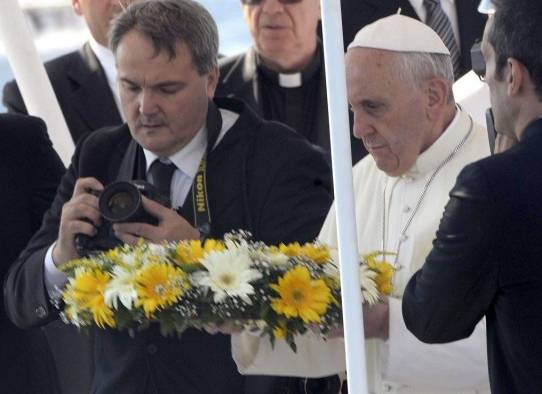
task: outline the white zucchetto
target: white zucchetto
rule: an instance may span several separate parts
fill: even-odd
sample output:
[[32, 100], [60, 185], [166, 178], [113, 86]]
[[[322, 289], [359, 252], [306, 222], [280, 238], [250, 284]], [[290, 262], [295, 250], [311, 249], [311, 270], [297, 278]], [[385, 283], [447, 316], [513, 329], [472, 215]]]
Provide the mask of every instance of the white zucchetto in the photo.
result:
[[398, 14], [395, 14], [378, 20], [362, 28], [356, 35], [353, 41], [349, 44], [348, 49], [359, 47], [364, 48], [370, 48], [400, 52], [416, 52], [451, 55], [449, 51], [443, 42], [435, 31], [423, 23], [413, 18]]

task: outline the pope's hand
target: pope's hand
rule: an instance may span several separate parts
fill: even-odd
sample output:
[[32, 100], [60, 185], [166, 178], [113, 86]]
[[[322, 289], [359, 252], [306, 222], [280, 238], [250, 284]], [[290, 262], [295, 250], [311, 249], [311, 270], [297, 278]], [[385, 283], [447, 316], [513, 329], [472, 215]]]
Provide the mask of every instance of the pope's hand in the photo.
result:
[[389, 306], [387, 298], [378, 303], [373, 305], [363, 304], [363, 313], [365, 337], [366, 339], [374, 338], [386, 340], [389, 335]]
[[209, 323], [203, 326], [203, 329], [208, 333], [213, 335], [218, 333], [228, 335], [239, 333], [243, 331], [242, 325], [229, 321], [221, 324]]
[[171, 209], [163, 206], [156, 202], [143, 196], [143, 208], [150, 214], [159, 220], [157, 226], [145, 223], [115, 223], [113, 226], [115, 236], [125, 243], [133, 245], [141, 238], [154, 243], [160, 243], [164, 241], [174, 242], [184, 240], [199, 239], [200, 235], [198, 230], [193, 227], [181, 216]]

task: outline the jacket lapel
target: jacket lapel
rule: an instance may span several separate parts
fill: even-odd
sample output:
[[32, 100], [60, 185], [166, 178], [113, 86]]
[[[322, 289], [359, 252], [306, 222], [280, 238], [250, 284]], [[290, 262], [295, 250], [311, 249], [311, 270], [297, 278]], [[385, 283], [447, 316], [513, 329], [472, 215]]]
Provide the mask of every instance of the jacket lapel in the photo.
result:
[[146, 180], [146, 160], [143, 151], [137, 142], [133, 139], [131, 139], [120, 165], [116, 180], [119, 181], [142, 180]]
[[80, 51], [80, 56], [79, 61], [75, 61], [67, 71], [68, 77], [73, 83], [74, 87], [71, 96], [74, 109], [91, 131], [107, 125], [112, 125], [121, 124], [122, 120], [112, 93], [107, 81], [105, 74], [99, 62], [87, 42]]
[[[221, 88], [226, 92], [231, 92], [226, 97], [235, 97], [242, 100], [261, 116], [263, 113], [260, 97], [259, 80], [259, 76], [257, 72], [256, 59], [256, 51], [251, 47], [243, 56], [239, 57], [236, 64], [231, 69], [230, 73], [224, 77], [222, 83], [225, 87]], [[239, 68], [241, 72], [237, 71]]]

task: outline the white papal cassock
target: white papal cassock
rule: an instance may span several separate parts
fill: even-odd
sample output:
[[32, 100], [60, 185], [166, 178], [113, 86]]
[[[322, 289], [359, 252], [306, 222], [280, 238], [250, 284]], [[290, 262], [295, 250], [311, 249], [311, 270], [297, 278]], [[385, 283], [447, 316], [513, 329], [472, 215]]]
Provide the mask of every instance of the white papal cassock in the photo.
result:
[[[366, 346], [369, 385], [371, 393], [415, 393], [419, 394], [478, 393], [489, 392], [487, 366], [485, 320], [481, 321], [469, 339], [445, 345], [426, 345], [417, 340], [404, 326], [401, 309], [401, 296], [409, 279], [422, 265], [432, 246], [432, 242], [451, 189], [459, 172], [465, 165], [490, 154], [486, 130], [475, 124], [465, 112], [459, 110], [452, 123], [432, 146], [420, 155], [412, 169], [402, 177], [390, 177], [378, 169], [372, 157], [368, 156], [354, 167], [354, 186], [358, 241], [361, 254], [382, 249], [384, 228], [387, 251], [397, 252], [399, 239], [403, 239], [397, 259], [398, 270], [394, 279], [394, 293], [390, 300], [390, 324], [388, 341], [368, 340]], [[323, 341], [313, 335], [297, 338], [298, 354], [293, 353], [282, 340], [273, 350], [266, 339], [245, 333], [232, 336], [232, 352], [241, 372], [247, 374], [268, 374], [310, 376], [325, 376], [345, 369], [343, 339]], [[337, 245], [336, 219], [333, 205], [318, 238], [329, 245]], [[455, 149], [455, 154], [447, 163], [442, 164]], [[433, 179], [429, 181], [438, 166], [442, 167]], [[420, 198], [424, 188], [428, 188], [425, 196]], [[410, 219], [410, 225], [403, 231]]]

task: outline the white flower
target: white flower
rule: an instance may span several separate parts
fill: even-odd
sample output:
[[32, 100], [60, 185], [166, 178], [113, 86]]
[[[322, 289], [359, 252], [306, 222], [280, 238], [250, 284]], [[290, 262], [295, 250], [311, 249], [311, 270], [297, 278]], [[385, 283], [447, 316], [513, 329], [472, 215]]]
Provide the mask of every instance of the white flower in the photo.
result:
[[227, 250], [219, 252], [211, 252], [203, 259], [201, 263], [209, 272], [197, 278], [199, 285], [208, 287], [214, 292], [214, 302], [222, 302], [228, 297], [241, 297], [246, 303], [251, 302], [247, 295], [254, 294], [254, 289], [250, 282], [262, 278], [261, 273], [254, 269], [250, 269], [251, 261], [248, 255], [237, 250]]
[[151, 256], [156, 256], [164, 260], [166, 256], [168, 251], [166, 246], [162, 244], [148, 244], [147, 247], [146, 256], [147, 258]]
[[113, 278], [109, 283], [104, 292], [104, 298], [106, 305], [115, 309], [118, 309], [118, 300], [130, 311], [137, 296], [137, 292], [134, 285], [135, 281], [135, 273], [119, 266], [115, 266], [113, 270]]
[[360, 283], [362, 288], [362, 292], [363, 302], [370, 304], [375, 304], [379, 299], [379, 293], [375, 281], [377, 274], [376, 272], [368, 268], [368, 266], [363, 263], [360, 267]]
[[121, 253], [120, 256], [121, 262], [128, 266], [133, 267], [137, 266], [139, 263], [138, 259], [137, 259], [135, 254], [129, 253]]
[[288, 262], [290, 258], [286, 255], [280, 252], [275, 253], [265, 252], [261, 250], [256, 250], [258, 251], [253, 252], [253, 257], [258, 260], [268, 262], [273, 265], [279, 266], [284, 264]]
[[[367, 264], [360, 264], [360, 282], [362, 293], [363, 302], [370, 304], [375, 304], [379, 299], [379, 293], [375, 281], [377, 274], [376, 272], [368, 268]], [[339, 269], [335, 262], [339, 261], [337, 251], [333, 249], [329, 251], [332, 258], [332, 262], [325, 265], [324, 270], [325, 274], [340, 281], [340, 274]]]

